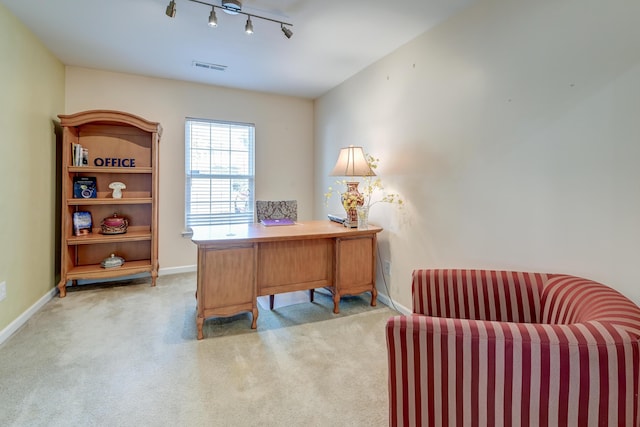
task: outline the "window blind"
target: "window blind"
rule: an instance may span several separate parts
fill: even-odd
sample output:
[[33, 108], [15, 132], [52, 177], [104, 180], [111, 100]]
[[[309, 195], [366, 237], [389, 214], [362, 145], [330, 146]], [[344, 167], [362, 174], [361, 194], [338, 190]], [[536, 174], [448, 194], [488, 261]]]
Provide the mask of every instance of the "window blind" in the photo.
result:
[[187, 227], [207, 225], [250, 223], [254, 221], [254, 177], [255, 126], [251, 124], [236, 123], [187, 118], [185, 127], [186, 167], [186, 201], [185, 212]]

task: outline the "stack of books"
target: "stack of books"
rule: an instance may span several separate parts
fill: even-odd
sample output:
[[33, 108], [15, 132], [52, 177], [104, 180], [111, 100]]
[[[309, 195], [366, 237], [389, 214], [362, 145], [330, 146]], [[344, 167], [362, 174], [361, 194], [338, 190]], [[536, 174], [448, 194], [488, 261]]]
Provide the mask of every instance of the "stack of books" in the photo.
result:
[[79, 144], [75, 143], [72, 143], [72, 166], [88, 166], [88, 149], [83, 147]]
[[346, 216], [342, 215], [332, 214], [328, 214], [328, 219], [334, 222], [341, 223], [339, 224], [343, 224], [345, 223], [347, 219]]

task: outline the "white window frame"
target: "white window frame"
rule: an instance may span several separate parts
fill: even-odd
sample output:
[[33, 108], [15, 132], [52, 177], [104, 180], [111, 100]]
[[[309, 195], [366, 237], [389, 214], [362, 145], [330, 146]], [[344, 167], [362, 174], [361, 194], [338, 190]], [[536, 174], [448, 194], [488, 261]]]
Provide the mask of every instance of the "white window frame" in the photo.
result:
[[196, 226], [250, 223], [254, 221], [255, 167], [255, 124], [193, 118], [187, 117], [185, 121], [185, 226], [187, 231]]

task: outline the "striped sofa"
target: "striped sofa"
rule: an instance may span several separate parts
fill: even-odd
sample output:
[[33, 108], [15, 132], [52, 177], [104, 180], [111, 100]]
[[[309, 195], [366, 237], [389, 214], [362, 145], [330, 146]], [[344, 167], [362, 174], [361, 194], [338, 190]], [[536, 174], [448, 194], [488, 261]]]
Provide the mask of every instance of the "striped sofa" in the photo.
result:
[[480, 270], [431, 269], [413, 271], [413, 315], [391, 317], [385, 326], [388, 350], [390, 426], [640, 426], [640, 308], [615, 290], [590, 280], [566, 275]]

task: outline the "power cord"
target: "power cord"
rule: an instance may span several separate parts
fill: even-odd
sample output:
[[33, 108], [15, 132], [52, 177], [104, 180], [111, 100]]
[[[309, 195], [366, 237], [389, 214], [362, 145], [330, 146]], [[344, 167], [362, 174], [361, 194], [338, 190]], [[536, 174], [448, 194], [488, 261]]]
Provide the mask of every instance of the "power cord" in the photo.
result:
[[378, 256], [378, 258], [379, 262], [377, 263], [380, 267], [380, 272], [383, 279], [384, 287], [386, 291], [388, 299], [395, 311], [400, 312], [400, 311], [395, 305], [390, 293], [387, 283], [386, 277], [384, 273], [384, 269], [382, 265], [382, 259], [379, 245], [376, 245]]

